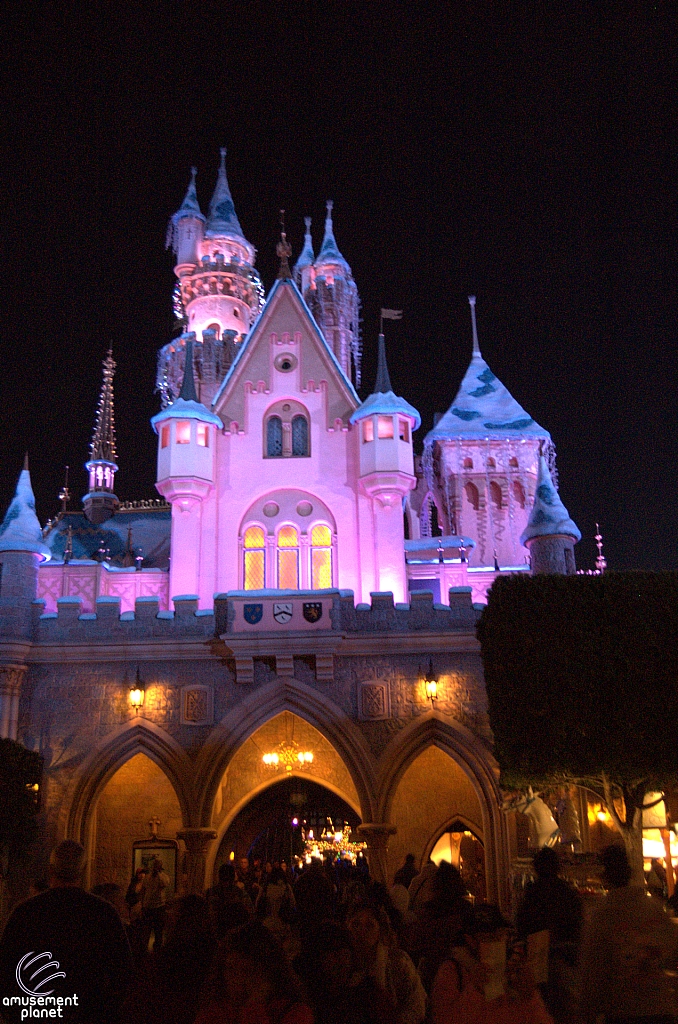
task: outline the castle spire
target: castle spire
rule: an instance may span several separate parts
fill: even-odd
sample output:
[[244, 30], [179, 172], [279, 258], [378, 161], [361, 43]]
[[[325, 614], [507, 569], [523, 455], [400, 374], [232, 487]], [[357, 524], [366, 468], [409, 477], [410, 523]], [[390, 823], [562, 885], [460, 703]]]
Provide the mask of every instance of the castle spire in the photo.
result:
[[333, 232], [333, 222], [332, 217], [333, 201], [329, 200], [326, 204], [327, 213], [325, 223], [325, 232], [322, 245], [315, 264], [317, 269], [324, 264], [330, 264], [339, 265], [345, 268], [350, 272], [350, 268], [347, 262], [339, 251]]
[[26, 453], [13, 498], [0, 527], [0, 552], [26, 552], [42, 556], [42, 560], [47, 560], [52, 556], [49, 549], [42, 541], [42, 531], [36, 514], [35, 501], [28, 465], [28, 457]]
[[90, 458], [86, 465], [89, 475], [89, 491], [83, 500], [86, 517], [96, 524], [103, 522], [112, 515], [118, 504], [118, 500], [114, 493], [114, 476], [118, 470], [114, 418], [113, 379], [116, 366], [110, 347], [103, 365], [103, 381], [98, 404], [96, 423], [90, 447]]
[[196, 182], [197, 169], [195, 166], [191, 168], [191, 179], [184, 199], [178, 211], [174, 214], [173, 219], [175, 222], [185, 216], [197, 216], [204, 220], [204, 217], [201, 212], [197, 197]]
[[313, 248], [311, 232], [311, 217], [305, 217], [304, 220], [306, 229], [304, 239], [304, 245], [297, 261], [294, 267], [294, 278], [297, 284], [300, 284], [302, 271], [313, 264], [315, 258]]
[[545, 573], [570, 574], [575, 572], [574, 544], [581, 540], [581, 533], [569, 514], [554, 486], [545, 456], [541, 455], [539, 459], [539, 465], [534, 502], [527, 525], [520, 538], [521, 543], [529, 549], [533, 573]]
[[387, 364], [385, 346], [385, 338], [383, 332], [378, 335], [378, 366], [373, 394], [385, 394], [393, 391], [392, 387]]
[[283, 208], [280, 212], [281, 220], [281, 239], [276, 248], [276, 253], [279, 259], [279, 267], [277, 279], [288, 280], [292, 278], [292, 274], [289, 264], [289, 258], [292, 252], [291, 246], [287, 241], [284, 222], [284, 216], [285, 212]]
[[473, 346], [472, 355], [475, 357], [481, 358], [481, 354], [479, 346], [476, 321], [476, 313], [475, 309], [476, 303], [476, 296], [469, 296], [468, 299], [471, 309], [472, 326]]
[[179, 397], [185, 401], [199, 402], [195, 386], [193, 362], [193, 342], [191, 337], [186, 341], [185, 350], [185, 367], [182, 385]]
[[226, 147], [221, 147], [220, 152], [220, 165], [215, 190], [210, 203], [209, 212], [206, 228], [206, 237], [214, 237], [224, 235], [237, 235], [243, 238], [243, 232], [237, 217], [226, 174], [225, 160], [226, 156]]

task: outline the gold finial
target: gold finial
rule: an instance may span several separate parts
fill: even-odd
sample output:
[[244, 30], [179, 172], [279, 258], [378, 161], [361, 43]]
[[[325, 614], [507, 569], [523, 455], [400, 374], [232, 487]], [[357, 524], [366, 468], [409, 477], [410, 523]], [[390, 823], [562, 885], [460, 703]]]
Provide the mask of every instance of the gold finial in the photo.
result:
[[276, 252], [280, 262], [279, 270], [277, 275], [278, 279], [291, 279], [292, 276], [289, 264], [289, 258], [292, 253], [291, 247], [287, 241], [286, 236], [284, 219], [285, 211], [283, 208], [280, 212], [281, 236], [281, 240], [277, 245]]

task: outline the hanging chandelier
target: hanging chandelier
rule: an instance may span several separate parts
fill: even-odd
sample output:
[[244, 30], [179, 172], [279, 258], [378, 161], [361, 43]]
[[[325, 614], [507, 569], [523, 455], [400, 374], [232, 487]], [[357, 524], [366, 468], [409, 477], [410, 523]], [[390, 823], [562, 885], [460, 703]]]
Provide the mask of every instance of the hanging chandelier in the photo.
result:
[[313, 752], [308, 750], [304, 751], [293, 741], [283, 740], [272, 751], [264, 753], [262, 759], [266, 768], [279, 771], [283, 770], [289, 773], [295, 770], [308, 770], [312, 765], [314, 758]]

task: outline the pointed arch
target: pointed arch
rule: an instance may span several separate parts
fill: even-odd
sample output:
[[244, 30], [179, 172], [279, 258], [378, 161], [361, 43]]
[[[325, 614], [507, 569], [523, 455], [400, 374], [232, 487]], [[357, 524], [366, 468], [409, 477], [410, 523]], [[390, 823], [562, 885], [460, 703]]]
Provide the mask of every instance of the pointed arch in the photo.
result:
[[322, 694], [295, 679], [286, 678], [277, 680], [259, 689], [230, 712], [213, 731], [204, 744], [195, 767], [195, 777], [202, 782], [198, 812], [201, 826], [211, 827], [213, 809], [219, 784], [234, 754], [257, 729], [281, 712], [287, 710], [312, 725], [333, 747], [347, 768], [359, 797], [361, 815], [364, 821], [374, 820], [373, 815], [376, 804], [376, 780], [372, 756], [361, 733], [344, 711]]
[[163, 771], [173, 788], [179, 803], [184, 827], [190, 827], [195, 822], [195, 808], [192, 779], [193, 769], [187, 754], [172, 736], [154, 723], [138, 718], [124, 724], [106, 736], [81, 765], [71, 783], [61, 810], [60, 833], [65, 838], [73, 838], [85, 845], [93, 811], [99, 796], [108, 782], [123, 764], [136, 754], [143, 753]]
[[379, 797], [377, 807], [378, 821], [391, 821], [392, 803], [400, 781], [406, 770], [427, 747], [434, 745], [450, 756], [465, 773], [474, 789], [481, 808], [489, 900], [498, 900], [506, 906], [508, 898], [507, 884], [510, 860], [506, 819], [502, 811], [498, 778], [498, 767], [491, 753], [470, 730], [458, 722], [433, 712], [425, 718], [412, 721], [391, 742], [382, 755], [379, 765]]

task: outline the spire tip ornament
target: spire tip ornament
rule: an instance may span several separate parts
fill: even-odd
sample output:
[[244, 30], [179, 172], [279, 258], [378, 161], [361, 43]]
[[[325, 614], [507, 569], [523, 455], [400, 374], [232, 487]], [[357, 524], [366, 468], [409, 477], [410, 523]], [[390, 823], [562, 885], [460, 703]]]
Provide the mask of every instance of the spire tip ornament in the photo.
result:
[[276, 253], [280, 261], [277, 279], [287, 280], [292, 278], [292, 275], [289, 264], [289, 258], [292, 252], [291, 245], [287, 242], [284, 219], [285, 209], [280, 209], [281, 238], [276, 247]]

